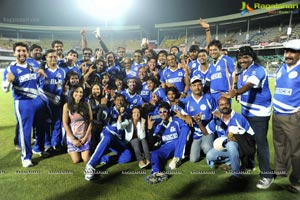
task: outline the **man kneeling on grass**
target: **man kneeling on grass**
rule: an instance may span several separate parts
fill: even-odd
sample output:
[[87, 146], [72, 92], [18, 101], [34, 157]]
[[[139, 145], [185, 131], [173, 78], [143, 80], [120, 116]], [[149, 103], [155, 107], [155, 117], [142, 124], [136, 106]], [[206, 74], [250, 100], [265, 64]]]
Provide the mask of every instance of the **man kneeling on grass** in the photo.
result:
[[[152, 171], [150, 175], [145, 178], [145, 181], [150, 184], [153, 184], [167, 180], [168, 178], [167, 173], [163, 172], [166, 161], [172, 157], [174, 157], [169, 165], [170, 169], [174, 169], [180, 165], [180, 161], [184, 156], [185, 147], [188, 134], [190, 130], [186, 123], [182, 120], [176, 117], [170, 117], [170, 105], [167, 103], [162, 103], [159, 107], [159, 115], [162, 121], [154, 130], [153, 126], [154, 122], [149, 116], [148, 123], [148, 127], [149, 135], [157, 139], [157, 144], [160, 144], [160, 147], [151, 153], [151, 157]], [[175, 165], [175, 167], [171, 166]]]

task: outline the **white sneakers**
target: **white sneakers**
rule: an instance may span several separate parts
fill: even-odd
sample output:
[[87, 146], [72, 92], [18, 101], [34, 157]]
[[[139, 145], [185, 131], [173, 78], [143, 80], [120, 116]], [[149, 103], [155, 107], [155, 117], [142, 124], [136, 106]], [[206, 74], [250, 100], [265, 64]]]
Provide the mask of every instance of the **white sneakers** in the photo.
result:
[[29, 167], [33, 166], [33, 164], [31, 160], [29, 159], [25, 159], [27, 160], [22, 160], [22, 166], [26, 168]]
[[256, 185], [257, 188], [262, 189], [266, 189], [270, 187], [274, 180], [274, 178], [268, 178], [262, 177], [258, 182]]
[[88, 164], [85, 168], [84, 172], [85, 178], [85, 180], [90, 181], [94, 180], [95, 179], [95, 175], [94, 172], [95, 174], [95, 169], [90, 165]]
[[46, 151], [40, 152], [39, 152], [32, 150], [32, 153], [38, 155], [43, 158], [46, 158], [50, 156], [50, 153]]
[[171, 162], [170, 162], [168, 167], [169, 167], [170, 170], [174, 170], [175, 169], [181, 165], [181, 162], [180, 158], [176, 157], [174, 157]]

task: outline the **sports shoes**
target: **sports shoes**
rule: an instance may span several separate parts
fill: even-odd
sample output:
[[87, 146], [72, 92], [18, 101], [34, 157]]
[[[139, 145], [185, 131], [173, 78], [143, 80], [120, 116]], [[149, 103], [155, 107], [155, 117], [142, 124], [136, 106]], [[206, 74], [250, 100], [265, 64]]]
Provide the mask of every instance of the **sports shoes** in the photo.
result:
[[294, 193], [300, 193], [300, 185], [291, 185], [288, 187], [288, 191]]
[[139, 160], [139, 165], [138, 165], [140, 169], [142, 169], [146, 167], [147, 166], [145, 162], [142, 160], [140, 162]]
[[170, 170], [174, 170], [175, 169], [181, 165], [181, 161], [180, 158], [176, 157], [174, 157], [171, 162], [170, 162], [168, 167]]
[[274, 178], [270, 178], [262, 177], [258, 182], [256, 185], [257, 188], [262, 189], [266, 189], [270, 187], [274, 180]]
[[38, 152], [34, 150], [32, 150], [32, 153], [38, 155], [43, 158], [46, 158], [50, 156], [50, 153], [45, 151], [41, 152]]
[[31, 160], [29, 159], [25, 159], [27, 160], [22, 160], [22, 166], [26, 168], [29, 167], [33, 166], [33, 164]]
[[45, 146], [44, 149], [45, 152], [48, 152], [52, 150], [52, 147], [50, 146]]
[[15, 149], [19, 151], [21, 150], [20, 146], [19, 145], [15, 145]]
[[58, 145], [52, 147], [54, 151], [55, 150], [57, 152], [61, 151], [63, 149], [62, 145], [58, 144]]
[[85, 180], [90, 181], [94, 180], [95, 178], [95, 170], [92, 166], [88, 164], [85, 168], [84, 172], [85, 178]]
[[160, 182], [166, 181], [168, 179], [168, 175], [164, 173], [160, 172], [157, 172], [153, 174], [148, 175], [150, 176], [145, 177], [145, 181], [149, 184], [156, 184]]

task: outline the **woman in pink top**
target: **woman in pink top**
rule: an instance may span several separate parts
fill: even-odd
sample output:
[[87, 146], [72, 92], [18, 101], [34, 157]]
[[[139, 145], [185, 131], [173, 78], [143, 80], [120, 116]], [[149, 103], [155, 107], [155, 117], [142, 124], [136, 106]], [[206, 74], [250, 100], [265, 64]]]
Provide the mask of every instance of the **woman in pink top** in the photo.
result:
[[68, 98], [68, 102], [64, 104], [63, 111], [63, 122], [67, 137], [67, 144], [68, 152], [72, 159], [73, 163], [78, 163], [82, 161], [87, 162], [90, 158], [90, 140], [92, 125], [92, 113], [89, 103], [84, 102], [83, 93], [83, 86], [76, 86], [70, 93]]

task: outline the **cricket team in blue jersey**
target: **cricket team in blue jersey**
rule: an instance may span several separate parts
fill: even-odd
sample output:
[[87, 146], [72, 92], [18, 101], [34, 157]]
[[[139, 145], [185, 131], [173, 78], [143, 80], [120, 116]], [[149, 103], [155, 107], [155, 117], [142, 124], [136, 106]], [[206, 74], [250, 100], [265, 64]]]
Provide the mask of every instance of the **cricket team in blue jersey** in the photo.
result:
[[[256, 185], [257, 188], [265, 189], [269, 188], [277, 176], [288, 177], [291, 183], [287, 190], [295, 193], [300, 192], [300, 118], [300, 40], [291, 40], [284, 44], [284, 62], [277, 71], [276, 82], [273, 99], [270, 91], [267, 72], [260, 62], [255, 51], [249, 46], [240, 47], [236, 54], [236, 64], [230, 57], [221, 54], [222, 44], [217, 40], [211, 40], [207, 47], [208, 51], [199, 49], [195, 44], [190, 49], [191, 55], [199, 55], [188, 62], [182, 62], [183, 57], [178, 54], [159, 54], [161, 63], [165, 55], [166, 66], [159, 68], [156, 77], [149, 71], [147, 63], [143, 62], [143, 50], [134, 51], [134, 61], [127, 75], [121, 58], [116, 59], [110, 51], [106, 61], [111, 69], [118, 66], [118, 73], [112, 72], [104, 68], [98, 69], [96, 64], [90, 62], [92, 55], [85, 54], [84, 60], [78, 61], [78, 53], [71, 49], [63, 60], [58, 61], [58, 50], [54, 48], [46, 51], [44, 60], [35, 62], [35, 58], [29, 57], [29, 47], [21, 41], [14, 44], [13, 49], [16, 60], [5, 69], [2, 84], [3, 91], [7, 92], [13, 89], [14, 109], [17, 122], [16, 131], [17, 139], [21, 152], [22, 167], [33, 167], [32, 157], [33, 153], [45, 156], [53, 151], [60, 151], [66, 145], [64, 130], [62, 122], [63, 104], [67, 104], [68, 96], [75, 85], [81, 84], [88, 95], [84, 97], [86, 102], [91, 105], [93, 114], [92, 125], [93, 138], [97, 138], [96, 148], [92, 150], [85, 168], [85, 179], [91, 181], [98, 177], [97, 168], [99, 164], [117, 163], [121, 164], [129, 162], [143, 153], [139, 133], [143, 132], [150, 149], [150, 159], [139, 161], [139, 167], [143, 169], [151, 166], [151, 174], [144, 178], [149, 185], [165, 181], [169, 178], [165, 165], [171, 159], [167, 166], [167, 170], [173, 170], [179, 167], [188, 157], [190, 162], [198, 162], [203, 158], [210, 168], [221, 164], [224, 169], [232, 171], [228, 181], [237, 183], [245, 180], [243, 173], [258, 166], [260, 170], [260, 178]], [[271, 169], [269, 145], [267, 137], [271, 115], [273, 124], [273, 143], [275, 150], [275, 168]], [[231, 107], [232, 98], [237, 98], [241, 106], [241, 114], [235, 112]], [[135, 107], [139, 108], [142, 121], [136, 122], [136, 116], [131, 112]], [[126, 120], [132, 124], [126, 131], [119, 125]], [[70, 73], [77, 76], [77, 81], [72, 83], [71, 79], [66, 80]], [[120, 75], [122, 82], [116, 87], [114, 77]], [[128, 138], [136, 139], [137, 143], [129, 147]], [[99, 84], [98, 92], [93, 89], [95, 84]], [[31, 145], [33, 131], [35, 143]], [[208, 63], [208, 54], [213, 61]], [[257, 154], [257, 165], [255, 161], [255, 154]], [[105, 58], [98, 58], [105, 63]], [[41, 66], [36, 68], [36, 63]]]

